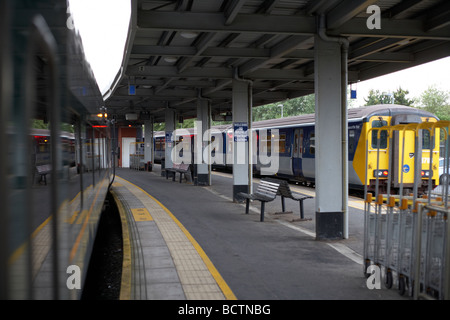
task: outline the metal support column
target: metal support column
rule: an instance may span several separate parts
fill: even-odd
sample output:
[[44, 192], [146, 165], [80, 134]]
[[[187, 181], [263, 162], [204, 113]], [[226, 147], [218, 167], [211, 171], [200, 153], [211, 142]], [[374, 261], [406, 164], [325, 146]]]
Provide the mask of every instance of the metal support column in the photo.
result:
[[165, 112], [165, 164], [165, 168], [172, 168], [173, 166], [172, 154], [172, 150], [174, 147], [175, 142], [175, 138], [173, 134], [175, 130], [175, 111], [171, 109], [167, 108]]
[[[145, 137], [144, 156], [144, 160], [147, 165], [153, 165], [154, 161], [154, 156], [153, 131], [154, 130], [153, 123], [153, 118], [152, 116], [151, 120], [147, 120], [144, 122], [145, 130]], [[146, 169], [151, 170], [151, 167]]]
[[345, 154], [347, 148], [345, 143], [347, 139], [343, 129], [345, 128], [347, 109], [343, 105], [343, 88], [347, 88], [342, 76], [341, 44], [337, 41], [331, 41], [316, 34], [315, 39], [315, 86], [316, 104], [315, 149], [316, 201], [316, 239], [341, 239], [346, 237], [346, 214], [347, 214], [345, 197], [347, 188], [346, 181], [347, 171], [344, 167], [346, 160]]
[[252, 142], [251, 127], [251, 119], [252, 95], [250, 82], [242, 79], [235, 79], [233, 82], [232, 104], [233, 122], [233, 201], [238, 202], [244, 201], [238, 197], [238, 192], [252, 193], [252, 164], [250, 160]]
[[211, 185], [211, 158], [210, 143], [211, 137], [210, 133], [211, 123], [211, 110], [209, 100], [204, 98], [199, 97], [197, 104], [197, 121], [201, 122], [201, 126], [197, 127], [197, 132], [196, 139], [200, 139], [196, 144], [196, 146], [201, 147], [197, 152], [198, 156], [196, 165], [197, 169], [197, 177], [196, 184], [202, 186], [207, 186]]

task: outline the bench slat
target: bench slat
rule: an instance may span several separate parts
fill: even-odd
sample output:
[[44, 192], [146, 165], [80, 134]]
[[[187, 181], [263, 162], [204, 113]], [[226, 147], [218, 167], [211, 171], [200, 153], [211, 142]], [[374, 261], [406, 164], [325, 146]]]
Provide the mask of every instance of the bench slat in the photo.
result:
[[314, 197], [310, 196], [296, 196], [291, 190], [288, 182], [284, 180], [279, 180], [271, 178], [265, 178], [272, 182], [276, 182], [275, 181], [279, 182], [279, 187], [277, 191], [277, 195], [280, 195], [282, 199], [282, 209], [284, 213], [285, 211], [285, 207], [284, 200], [285, 198], [289, 198], [293, 200], [298, 201], [300, 206], [300, 215], [301, 219], [304, 219], [303, 201], [307, 199], [311, 199]]

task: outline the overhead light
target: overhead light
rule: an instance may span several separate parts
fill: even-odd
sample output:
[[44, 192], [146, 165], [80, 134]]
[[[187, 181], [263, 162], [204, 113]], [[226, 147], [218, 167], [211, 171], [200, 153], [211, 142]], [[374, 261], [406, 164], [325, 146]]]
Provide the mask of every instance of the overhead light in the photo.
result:
[[164, 60], [165, 61], [169, 63], [174, 63], [178, 60], [177, 59], [176, 57], [172, 57], [168, 56], [170, 57], [165, 57]]
[[130, 114], [126, 114], [126, 120], [129, 121], [134, 121], [138, 119], [138, 115], [134, 113], [128, 113]]
[[180, 33], [180, 34], [183, 38], [190, 39], [197, 37], [199, 33], [198, 32], [190, 31], [183, 31], [181, 32]]

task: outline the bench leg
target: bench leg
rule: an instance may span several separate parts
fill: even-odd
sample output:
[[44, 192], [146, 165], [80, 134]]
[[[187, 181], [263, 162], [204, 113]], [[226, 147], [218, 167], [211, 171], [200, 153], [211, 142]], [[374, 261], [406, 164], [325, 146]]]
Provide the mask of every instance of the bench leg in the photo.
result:
[[301, 200], [299, 201], [300, 205], [300, 218], [303, 219], [304, 219], [304, 213], [303, 208], [304, 210], [303, 205], [303, 200]]
[[176, 172], [173, 172], [172, 182], [173, 181], [175, 181], [176, 177]]
[[264, 217], [265, 203], [264, 201], [261, 201], [261, 212], [260, 221], [262, 222], [264, 221]]
[[246, 209], [245, 213], [248, 214], [249, 213], [249, 209], [250, 199], [247, 198], [246, 201]]
[[45, 182], [43, 183], [46, 185], [47, 185], [46, 176], [46, 174], [41, 174], [40, 177], [39, 183]]

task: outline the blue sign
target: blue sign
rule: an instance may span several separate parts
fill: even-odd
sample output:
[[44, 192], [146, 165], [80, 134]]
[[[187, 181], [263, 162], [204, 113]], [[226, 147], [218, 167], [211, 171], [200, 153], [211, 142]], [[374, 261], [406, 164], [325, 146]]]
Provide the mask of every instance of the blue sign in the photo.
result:
[[403, 167], [403, 171], [404, 173], [408, 173], [410, 170], [410, 169], [409, 165], [406, 165], [406, 163]]
[[234, 125], [234, 142], [248, 142], [248, 123], [246, 122], [235, 122]]
[[129, 85], [129, 95], [136, 95], [136, 86], [134, 85]]

